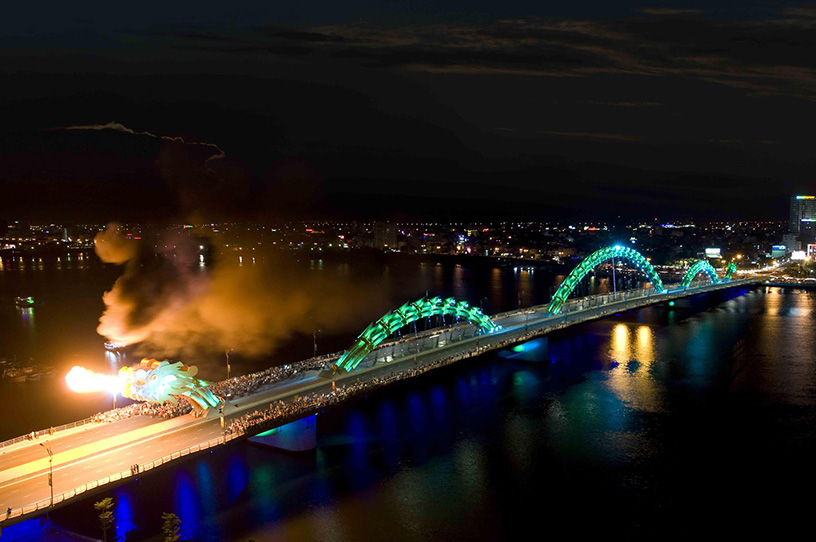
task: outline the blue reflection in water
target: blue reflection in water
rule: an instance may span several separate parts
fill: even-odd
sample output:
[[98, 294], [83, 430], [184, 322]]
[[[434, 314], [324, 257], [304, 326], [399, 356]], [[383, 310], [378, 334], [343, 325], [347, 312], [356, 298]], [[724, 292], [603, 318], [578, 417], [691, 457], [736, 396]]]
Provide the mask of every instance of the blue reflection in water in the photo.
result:
[[[3, 527], [2, 532], [2, 538], [3, 542], [21, 542], [33, 540], [37, 540], [43, 534], [45, 527], [51, 523], [40, 519], [42, 518], [33, 518], [8, 527]], [[0, 518], [5, 518], [5, 513]]]
[[193, 482], [188, 472], [184, 470], [177, 471], [176, 480], [175, 496], [176, 502], [176, 513], [181, 521], [181, 528], [180, 533], [182, 538], [193, 538], [196, 534], [198, 523], [201, 516], [199, 512], [198, 507], [196, 492]]
[[227, 472], [227, 483], [228, 503], [231, 504], [235, 502], [247, 486], [248, 482], [248, 475], [246, 465], [239, 454], [233, 453], [231, 456]]
[[276, 492], [280, 489], [276, 487], [273, 469], [270, 465], [264, 464], [253, 469], [251, 473], [250, 484], [252, 494], [251, 498], [254, 505], [255, 515], [259, 523], [275, 521], [280, 515], [279, 505], [275, 499]]
[[432, 414], [434, 419], [438, 421], [443, 421], [447, 416], [447, 399], [443, 388], [439, 386], [435, 386], [431, 391]]
[[331, 483], [331, 474], [330, 463], [326, 456], [325, 452], [318, 446], [315, 453], [315, 475], [309, 486], [309, 494], [316, 506], [329, 505], [335, 501], [335, 497]]
[[418, 392], [410, 392], [408, 399], [408, 410], [411, 426], [414, 434], [418, 435], [424, 432], [426, 417], [425, 407]]
[[512, 393], [514, 398], [520, 402], [524, 402], [534, 400], [540, 396], [539, 383], [539, 377], [531, 371], [520, 370], [513, 373], [513, 382]]
[[469, 407], [472, 401], [471, 398], [471, 393], [466, 381], [464, 377], [459, 377], [456, 381], [456, 396], [457, 402], [465, 407]]
[[114, 505], [113, 514], [117, 540], [125, 540], [128, 533], [137, 527], [134, 521], [133, 509], [129, 494], [125, 489], [120, 487], [114, 491]]
[[350, 473], [355, 484], [362, 485], [367, 483], [371, 474], [370, 470], [368, 437], [369, 437], [364, 416], [359, 409], [356, 409], [349, 414], [348, 430], [351, 437], [351, 455], [350, 460], [354, 472]]
[[218, 513], [218, 496], [213, 485], [213, 478], [209, 463], [205, 461], [201, 461], [196, 468], [196, 472], [198, 480], [198, 493], [200, 506], [204, 511], [202, 526], [206, 528], [208, 536], [213, 540], [221, 540], [220, 533], [216, 531], [218, 523], [213, 521], [213, 517]]
[[399, 427], [397, 419], [397, 410], [392, 400], [388, 399], [384, 399], [377, 407], [377, 415], [379, 422], [379, 429], [381, 437], [384, 443], [384, 450], [385, 460], [387, 464], [392, 465], [399, 463]]
[[405, 403], [407, 410], [408, 421], [411, 427], [411, 433], [409, 436], [409, 441], [413, 459], [418, 462], [422, 462], [426, 460], [428, 453], [428, 447], [431, 439], [424, 437], [430, 433], [426, 429], [426, 421], [427, 417], [426, 408], [421, 394], [415, 391], [409, 391]]

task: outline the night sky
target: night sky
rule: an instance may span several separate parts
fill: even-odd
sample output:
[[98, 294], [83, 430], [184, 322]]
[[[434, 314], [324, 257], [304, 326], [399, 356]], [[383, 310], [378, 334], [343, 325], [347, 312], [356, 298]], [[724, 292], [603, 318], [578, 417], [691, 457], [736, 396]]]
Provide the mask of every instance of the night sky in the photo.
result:
[[0, 35], [0, 220], [183, 220], [335, 218], [342, 219], [608, 219], [616, 217], [675, 219], [785, 219], [790, 194], [816, 191], [813, 122], [816, 117], [816, 5], [769, 2], [546, 2], [461, 0], [368, 2], [206, 2], [148, 0], [127, 5], [111, 2], [27, 2], [4, 6]]

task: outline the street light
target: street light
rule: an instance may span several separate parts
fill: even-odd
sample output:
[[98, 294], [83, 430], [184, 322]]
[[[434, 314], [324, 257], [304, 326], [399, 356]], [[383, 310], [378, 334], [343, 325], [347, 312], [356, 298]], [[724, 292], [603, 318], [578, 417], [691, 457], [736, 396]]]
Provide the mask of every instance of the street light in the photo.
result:
[[233, 348], [230, 348], [225, 351], [226, 360], [227, 380], [231, 379], [230, 378], [230, 367], [231, 369], [230, 360], [230, 352], [234, 350]]
[[53, 466], [53, 454], [51, 449], [42, 443], [38, 443], [47, 451], [49, 458], [49, 468], [48, 483], [50, 487], [50, 506], [53, 507], [53, 472], [52, 468]]
[[224, 397], [217, 397], [221, 400], [218, 409], [220, 417], [220, 423], [224, 439], [224, 443], [226, 443], [226, 435], [225, 414], [224, 412], [226, 403]]

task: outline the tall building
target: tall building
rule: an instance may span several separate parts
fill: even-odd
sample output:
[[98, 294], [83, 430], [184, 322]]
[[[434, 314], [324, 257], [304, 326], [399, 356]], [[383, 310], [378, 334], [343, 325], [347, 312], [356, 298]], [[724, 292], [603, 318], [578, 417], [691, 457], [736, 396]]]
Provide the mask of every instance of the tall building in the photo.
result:
[[791, 198], [789, 228], [790, 233], [801, 235], [813, 235], [814, 225], [816, 221], [816, 196], [810, 195], [798, 195]]
[[397, 249], [397, 225], [393, 223], [382, 223], [378, 222], [374, 224], [374, 248], [379, 249]]

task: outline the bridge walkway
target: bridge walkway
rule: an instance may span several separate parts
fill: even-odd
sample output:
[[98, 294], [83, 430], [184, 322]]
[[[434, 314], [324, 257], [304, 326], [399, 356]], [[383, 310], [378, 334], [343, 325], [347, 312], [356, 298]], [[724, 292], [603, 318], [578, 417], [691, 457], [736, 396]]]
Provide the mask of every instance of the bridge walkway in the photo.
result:
[[[729, 288], [753, 285], [754, 281], [745, 280], [653, 294], [646, 291], [578, 300], [565, 304], [563, 314], [548, 316], [545, 305], [498, 315], [496, 319], [503, 329], [481, 336], [473, 326], [453, 326], [441, 331], [433, 330], [386, 346], [350, 373], [339, 373], [334, 379], [338, 384], [373, 380], [416, 364], [421, 365], [458, 356], [473, 356], [558, 329], [595, 319], [611, 314], [673, 299]], [[91, 449], [79, 442], [70, 442], [69, 436], [43, 441], [53, 448], [55, 455], [67, 452], [57, 446], [60, 442], [67, 443], [67, 449], [76, 451], [75, 457], [68, 455], [54, 467], [55, 494], [104, 478], [110, 479], [111, 473], [120, 473], [119, 478], [126, 478], [128, 469], [135, 464], [145, 465], [163, 458], [177, 458], [224, 438], [218, 416], [209, 416], [199, 420], [188, 415], [176, 419], [175, 426], [163, 425], [163, 419], [142, 426], [143, 421], [130, 425], [117, 423], [105, 424], [101, 438], [110, 431], [124, 430], [115, 439], [103, 438], [110, 445]], [[47, 461], [38, 445], [32, 445], [41, 452], [39, 457], [21, 456], [23, 463], [14, 465], [15, 477], [0, 468], [0, 510], [10, 507], [15, 511], [14, 518], [34, 513], [40, 504], [48, 505]], [[311, 371], [255, 395], [231, 401], [225, 416], [226, 423], [254, 409], [265, 408], [273, 401], [291, 402], [296, 396], [314, 392], [321, 394], [332, 392], [332, 379], [319, 376], [317, 371]], [[145, 427], [152, 427], [153, 431], [145, 431]]]

